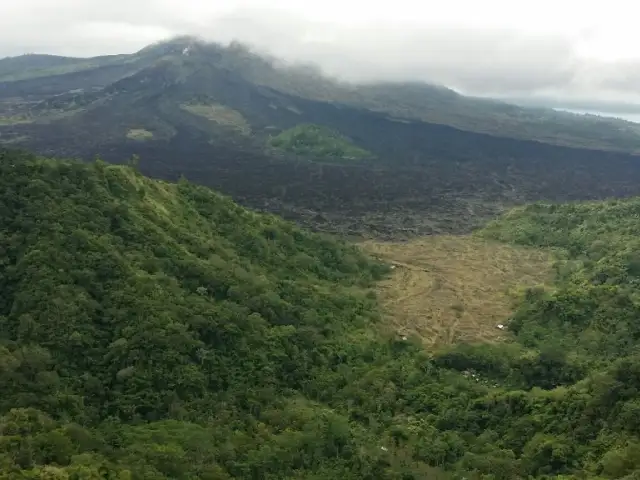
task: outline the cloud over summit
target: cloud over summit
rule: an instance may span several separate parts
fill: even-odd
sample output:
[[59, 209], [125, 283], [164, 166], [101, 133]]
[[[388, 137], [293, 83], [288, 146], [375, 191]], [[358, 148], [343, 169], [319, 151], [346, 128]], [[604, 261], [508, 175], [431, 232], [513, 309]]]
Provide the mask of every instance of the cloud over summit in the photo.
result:
[[635, 54], [640, 35], [624, 11], [628, 4], [621, 0], [609, 0], [606, 10], [570, 0], [559, 2], [543, 0], [527, 3], [487, 0], [481, 3], [462, 0], [445, 2], [400, 0], [378, 4], [357, 0], [327, 0], [310, 4], [288, 0], [228, 0], [224, 3], [192, 0], [23, 0], [0, 3], [0, 56], [33, 52], [83, 56], [134, 51], [154, 41], [180, 34], [195, 34], [209, 40], [225, 42], [237, 39], [289, 60], [317, 63], [330, 74], [357, 81], [384, 80], [421, 80], [444, 84], [469, 94], [554, 99], [558, 102], [588, 102], [602, 104], [640, 104], [640, 50]]

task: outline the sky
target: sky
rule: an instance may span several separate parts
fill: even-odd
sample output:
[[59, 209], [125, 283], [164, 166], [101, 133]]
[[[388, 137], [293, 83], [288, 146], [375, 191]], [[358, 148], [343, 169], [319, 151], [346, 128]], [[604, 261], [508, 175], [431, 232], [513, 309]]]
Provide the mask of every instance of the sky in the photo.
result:
[[133, 52], [153, 42], [177, 35], [192, 34], [211, 40], [225, 42], [236, 39], [288, 60], [317, 63], [328, 74], [355, 81], [394, 80], [426, 81], [445, 85], [464, 93], [603, 111], [640, 113], [640, 30], [636, 27], [639, 10], [628, 0], [587, 1], [561, 0], [514, 1], [510, 0], [325, 0], [318, 1], [286, 0], [0, 0], [0, 57], [29, 53], [47, 53], [80, 56]]

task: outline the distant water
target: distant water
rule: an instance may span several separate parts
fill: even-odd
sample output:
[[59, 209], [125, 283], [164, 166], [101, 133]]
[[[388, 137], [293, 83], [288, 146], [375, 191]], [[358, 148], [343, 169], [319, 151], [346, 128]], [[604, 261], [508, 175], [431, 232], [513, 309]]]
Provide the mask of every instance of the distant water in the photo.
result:
[[636, 123], [640, 123], [640, 113], [636, 114], [632, 113], [625, 113], [607, 112], [591, 110], [570, 109], [566, 108], [555, 108], [555, 110], [569, 112], [579, 114], [590, 114], [605, 117], [619, 118]]

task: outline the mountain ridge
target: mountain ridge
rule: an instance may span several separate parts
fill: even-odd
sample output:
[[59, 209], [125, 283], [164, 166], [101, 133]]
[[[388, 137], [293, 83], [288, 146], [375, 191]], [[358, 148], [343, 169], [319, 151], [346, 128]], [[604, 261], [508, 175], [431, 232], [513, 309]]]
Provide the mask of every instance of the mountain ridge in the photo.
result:
[[[574, 146], [583, 146], [590, 140], [595, 147], [640, 151], [640, 129], [629, 122], [613, 119], [590, 119], [549, 109], [520, 107], [497, 100], [464, 96], [443, 86], [417, 82], [384, 82], [369, 84], [355, 84], [339, 81], [325, 76], [318, 69], [302, 64], [288, 64], [276, 58], [254, 53], [250, 47], [234, 41], [226, 47], [193, 37], [184, 36], [150, 45], [132, 54], [116, 55], [83, 59], [58, 56], [59, 61], [70, 62], [82, 71], [89, 71], [94, 67], [103, 68], [120, 61], [131, 66], [119, 72], [120, 77], [128, 76], [160, 59], [168, 57], [195, 56], [218, 63], [221, 67], [240, 72], [245, 79], [281, 92], [320, 101], [336, 102], [386, 113], [409, 119], [455, 126], [464, 130], [489, 133], [516, 138], [536, 138], [535, 130], [527, 133], [525, 129], [545, 128], [537, 139], [545, 142]], [[2, 76], [3, 64], [14, 62], [16, 58], [41, 58], [27, 55], [0, 60], [0, 96], [3, 88], [11, 88], [8, 75]], [[24, 80], [38, 78], [47, 71], [26, 71], [14, 73]], [[607, 130], [611, 140], [601, 139], [600, 144], [592, 139], [594, 129]], [[67, 89], [81, 88], [80, 84], [72, 82]], [[109, 78], [112, 82], [117, 75]]]
[[[183, 176], [231, 195], [243, 204], [285, 216], [317, 230], [350, 235], [398, 237], [436, 233], [465, 233], [514, 204], [537, 200], [594, 199], [640, 193], [640, 183], [637, 156], [628, 152], [550, 144], [532, 133], [526, 141], [501, 134], [463, 130], [455, 126], [409, 118], [400, 111], [408, 105], [421, 111], [417, 97], [426, 89], [435, 95], [425, 95], [425, 102], [448, 115], [448, 106], [464, 97], [440, 87], [417, 85], [344, 87], [308, 67], [280, 66], [277, 59], [260, 56], [238, 42], [227, 47], [184, 39], [157, 44], [125, 57], [106, 57], [93, 64], [89, 58], [78, 71], [0, 83], [0, 142], [50, 155], [92, 160], [97, 156], [116, 163], [137, 154], [141, 170], [152, 177], [174, 180]], [[329, 129], [345, 139], [354, 151], [372, 153], [356, 162], [318, 153], [327, 149], [301, 148], [273, 149], [271, 140], [303, 125], [316, 130]], [[544, 128], [557, 128], [533, 115]], [[499, 109], [521, 111], [516, 107], [499, 105]], [[478, 105], [495, 105], [485, 100], [477, 100]], [[602, 147], [596, 134], [589, 139]], [[603, 130], [604, 143], [613, 141]], [[358, 90], [370, 92], [359, 98]]]

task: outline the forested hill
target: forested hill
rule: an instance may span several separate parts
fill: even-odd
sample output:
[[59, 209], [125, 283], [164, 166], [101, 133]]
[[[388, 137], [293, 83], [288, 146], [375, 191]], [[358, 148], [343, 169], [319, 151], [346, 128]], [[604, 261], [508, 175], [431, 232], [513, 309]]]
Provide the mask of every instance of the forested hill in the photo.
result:
[[513, 319], [508, 322], [512, 341], [428, 351], [417, 340], [389, 337], [378, 326], [379, 313], [371, 286], [387, 269], [348, 245], [305, 232], [275, 217], [256, 214], [207, 189], [182, 181], [172, 184], [146, 179], [131, 165], [82, 164], [38, 158], [22, 153], [2, 152], [0, 164], [0, 479], [279, 479], [345, 480], [480, 479], [640, 479], [640, 355], [638, 351], [640, 200], [588, 204], [536, 205], [516, 210], [478, 234], [494, 239], [556, 250], [558, 261], [555, 285], [524, 292]]
[[425, 464], [379, 448], [387, 442], [363, 420], [352, 424], [346, 410], [325, 403], [355, 378], [348, 365], [390, 355], [390, 345], [373, 343], [363, 333], [375, 318], [374, 302], [366, 287], [386, 270], [351, 247], [310, 234], [272, 216], [257, 215], [204, 188], [184, 183], [170, 184], [148, 180], [129, 167], [58, 162], [5, 151], [0, 158], [0, 245], [3, 263], [0, 278], [0, 478], [95, 478], [100, 470], [111, 471], [115, 478], [278, 478], [395, 478], [403, 472], [430, 472]]

